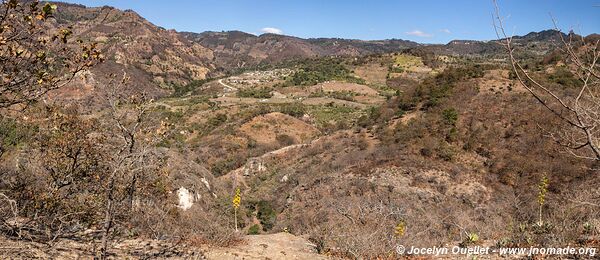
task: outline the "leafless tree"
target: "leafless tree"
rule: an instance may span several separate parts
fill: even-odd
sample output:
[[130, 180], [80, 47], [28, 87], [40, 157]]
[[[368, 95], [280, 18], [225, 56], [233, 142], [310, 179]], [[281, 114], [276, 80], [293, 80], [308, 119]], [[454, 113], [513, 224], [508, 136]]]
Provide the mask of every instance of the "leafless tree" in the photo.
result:
[[[104, 223], [100, 258], [105, 259], [108, 255], [110, 237], [116, 215], [119, 213], [115, 206], [119, 204], [128, 208], [119, 210], [131, 211], [139, 175], [146, 171], [157, 168], [157, 164], [151, 160], [152, 152], [151, 146], [155, 143], [149, 130], [142, 128], [150, 100], [144, 95], [125, 97], [119, 95], [121, 87], [130, 80], [125, 73], [120, 81], [111, 81], [112, 90], [109, 99], [111, 124], [114, 130], [114, 154], [109, 161], [111, 172], [106, 190], [106, 205], [104, 211]], [[144, 136], [144, 142], [139, 141]]]
[[[7, 185], [8, 189], [0, 194], [0, 231], [12, 230], [20, 219], [28, 221], [27, 225], [17, 224], [18, 229], [25, 227], [41, 240], [51, 241], [68, 234], [81, 235], [81, 223], [92, 224], [100, 223], [102, 236], [100, 257], [106, 259], [112, 231], [131, 214], [135, 197], [139, 196], [151, 200], [165, 190], [158, 191], [152, 184], [160, 182], [161, 159], [155, 152], [156, 136], [161, 134], [151, 125], [143, 125], [149, 101], [145, 95], [123, 97], [118, 95], [118, 87], [127, 83], [128, 79], [125, 74], [122, 79], [111, 82], [108, 87], [114, 87], [110, 100], [108, 120], [103, 115], [83, 116], [77, 109], [48, 106], [37, 122], [39, 130], [23, 158], [31, 162], [40, 162], [43, 157], [43, 163], [29, 163], [22, 169], [16, 169], [13, 175], [20, 186]], [[51, 19], [58, 6], [49, 3], [41, 4], [37, 1], [2, 0], [0, 7], [0, 110], [20, 108], [40, 100], [50, 91], [58, 89], [68, 84], [81, 72], [101, 61], [102, 57], [95, 45], [72, 39], [72, 28], [62, 27]], [[5, 150], [0, 145], [0, 157]]]
[[[345, 228], [341, 230], [331, 226], [328, 234], [342, 253], [346, 253], [353, 258], [358, 259], [364, 257], [377, 258], [378, 255], [390, 254], [395, 247], [394, 228], [405, 216], [405, 211], [401, 206], [386, 204], [381, 201], [372, 201], [353, 198], [349, 198], [345, 200], [336, 201], [335, 205], [330, 206], [347, 221], [340, 220], [340, 224]], [[373, 245], [373, 241], [379, 241], [377, 245]]]
[[516, 46], [512, 36], [508, 35], [505, 29], [505, 19], [501, 16], [497, 1], [494, 0], [495, 11], [494, 16], [494, 27], [500, 43], [506, 48], [511, 67], [521, 85], [542, 105], [561, 120], [566, 126], [560, 131], [552, 132], [549, 136], [574, 156], [595, 161], [600, 161], [600, 78], [599, 65], [600, 53], [598, 39], [592, 39], [590, 43], [582, 36], [578, 36], [573, 33], [566, 35], [562, 33], [553, 18], [555, 30], [560, 40], [559, 49], [566, 55], [563, 60], [565, 68], [572, 72], [577, 78], [579, 82], [576, 94], [569, 94], [565, 91], [557, 90], [537, 79], [531, 72], [524, 68], [521, 61], [515, 55]]

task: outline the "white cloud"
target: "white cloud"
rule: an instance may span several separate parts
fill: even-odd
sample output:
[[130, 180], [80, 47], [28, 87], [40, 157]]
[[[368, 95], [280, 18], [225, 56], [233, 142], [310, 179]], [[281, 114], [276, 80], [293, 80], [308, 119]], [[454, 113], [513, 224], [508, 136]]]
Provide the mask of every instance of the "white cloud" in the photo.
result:
[[448, 29], [444, 29], [440, 30], [440, 31], [447, 34], [451, 34], [452, 32]]
[[270, 27], [266, 27], [261, 29], [261, 32], [265, 33], [278, 34], [283, 34], [283, 31], [281, 29]]
[[419, 30], [413, 30], [415, 31], [406, 32], [407, 35], [415, 36], [420, 37], [433, 37], [433, 35], [431, 34], [426, 33]]

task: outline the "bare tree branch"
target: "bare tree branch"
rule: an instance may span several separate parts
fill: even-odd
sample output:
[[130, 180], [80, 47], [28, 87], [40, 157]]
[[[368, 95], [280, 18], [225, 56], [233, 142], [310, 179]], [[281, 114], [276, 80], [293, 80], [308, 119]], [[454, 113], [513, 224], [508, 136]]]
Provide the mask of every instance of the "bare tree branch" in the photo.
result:
[[[583, 35], [579, 41], [574, 41], [571, 33], [568, 41], [558, 27], [556, 20], [552, 18], [555, 29], [562, 44], [563, 48], [559, 48], [568, 56], [564, 59], [566, 69], [571, 69], [574, 75], [578, 76], [581, 84], [575, 97], [554, 90], [534, 78], [531, 73], [526, 70], [515, 56], [515, 49], [512, 36], [508, 36], [505, 30], [505, 23], [500, 14], [500, 9], [496, 0], [492, 0], [495, 8], [494, 19], [494, 27], [499, 43], [504, 46], [507, 51], [511, 68], [520, 84], [541, 104], [548, 110], [558, 117], [562, 121], [570, 126], [566, 129], [571, 140], [583, 140], [575, 142], [571, 141], [564, 142], [559, 140], [553, 135], [549, 135], [559, 144], [569, 149], [569, 153], [576, 157], [592, 160], [600, 161], [600, 137], [596, 129], [600, 128], [600, 100], [598, 99], [599, 83], [598, 61], [600, 57], [598, 49], [599, 41], [591, 44], [585, 42]], [[576, 152], [582, 150], [586, 148], [583, 154]]]

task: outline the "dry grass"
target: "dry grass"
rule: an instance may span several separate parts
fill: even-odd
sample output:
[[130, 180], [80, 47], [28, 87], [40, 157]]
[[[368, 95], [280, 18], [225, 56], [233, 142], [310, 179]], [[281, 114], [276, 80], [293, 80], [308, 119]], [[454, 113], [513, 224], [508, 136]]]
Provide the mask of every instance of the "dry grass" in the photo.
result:
[[319, 135], [320, 131], [316, 128], [298, 119], [278, 112], [275, 112], [264, 115], [258, 116], [254, 118], [240, 127], [241, 132], [257, 142], [265, 144], [276, 144], [278, 141], [278, 136], [282, 136], [285, 135], [292, 138], [294, 143], [302, 143], [310, 140]]
[[388, 67], [379, 63], [375, 63], [371, 62], [358, 67], [354, 68], [354, 73], [361, 78], [365, 80], [368, 84], [384, 85], [386, 84], [388, 69]]
[[317, 85], [317, 87], [323, 91], [328, 92], [336, 92], [345, 91], [354, 92], [363, 95], [377, 96], [379, 93], [375, 90], [367, 86], [354, 83], [338, 82], [328, 82]]

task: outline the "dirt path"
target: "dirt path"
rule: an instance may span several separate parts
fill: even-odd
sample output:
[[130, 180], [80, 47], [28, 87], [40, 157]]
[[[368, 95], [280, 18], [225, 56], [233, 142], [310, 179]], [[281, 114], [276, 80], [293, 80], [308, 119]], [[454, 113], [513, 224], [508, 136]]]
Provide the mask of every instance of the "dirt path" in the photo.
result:
[[223, 79], [219, 79], [218, 82], [220, 84], [230, 91], [234, 92], [238, 91], [238, 89], [227, 84], [223, 82]]
[[[154, 102], [150, 104], [150, 107], [158, 107], [162, 106], [171, 111], [174, 111], [175, 109], [175, 107], [171, 105], [166, 103], [163, 101], [157, 101], [159, 102]], [[182, 100], [184, 100], [183, 98]]]
[[[314, 245], [304, 238], [287, 233], [275, 233], [277, 234], [253, 235], [245, 236], [241, 244], [225, 248], [221, 247], [212, 247], [204, 245], [193, 246], [161, 240], [135, 239], [124, 240], [116, 242], [110, 250], [110, 259], [196, 259], [200, 260], [211, 259], [219, 260], [256, 259], [331, 259], [317, 253]], [[74, 240], [60, 239], [56, 241], [54, 246], [50, 247], [44, 244], [28, 241], [20, 241], [10, 240], [0, 237], [0, 258], [5, 259], [90, 259], [94, 258], [94, 250], [99, 245]]]
[[288, 233], [275, 233], [277, 234], [257, 235], [250, 235], [245, 237], [246, 243], [242, 245], [234, 246], [230, 248], [211, 248], [205, 251], [205, 257], [208, 259], [222, 259], [226, 260], [243, 259], [331, 259], [317, 253], [314, 245], [304, 238], [295, 236]]

